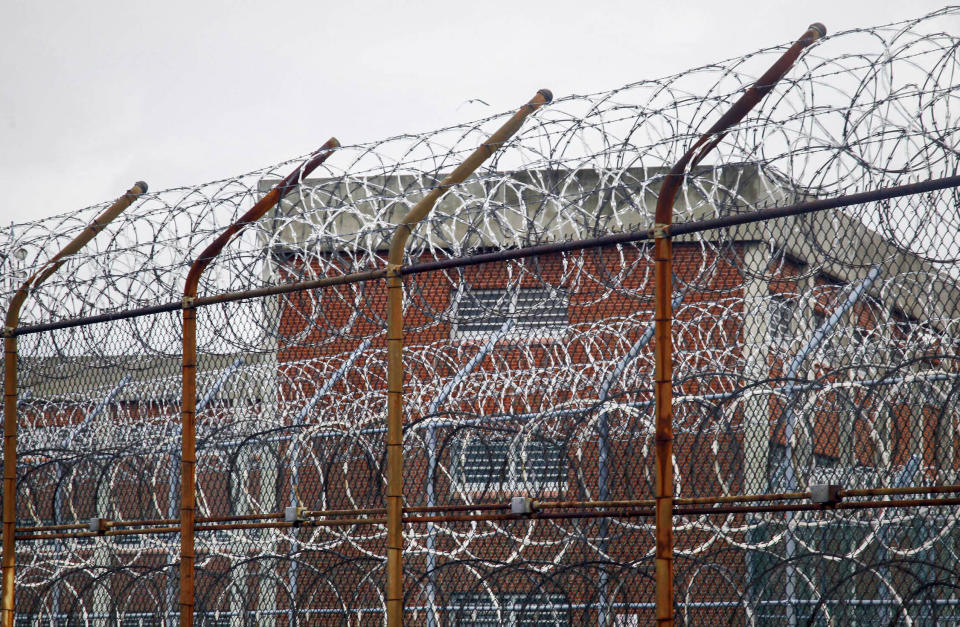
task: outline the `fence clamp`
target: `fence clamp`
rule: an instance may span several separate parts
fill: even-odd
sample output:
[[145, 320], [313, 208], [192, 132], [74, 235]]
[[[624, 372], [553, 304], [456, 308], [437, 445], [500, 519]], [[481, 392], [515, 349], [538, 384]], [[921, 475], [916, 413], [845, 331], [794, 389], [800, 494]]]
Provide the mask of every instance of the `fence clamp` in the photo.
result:
[[387, 277], [400, 277], [400, 269], [403, 267], [399, 264], [387, 263], [385, 268]]
[[810, 500], [815, 504], [825, 505], [830, 506], [839, 503], [842, 499], [841, 493], [842, 486], [834, 484], [814, 484], [809, 486]]
[[196, 301], [196, 297], [192, 296], [184, 296], [182, 299], [182, 309], [191, 309], [195, 308]]
[[538, 507], [538, 503], [530, 497], [516, 496], [511, 499], [511, 513], [521, 515], [529, 515], [535, 512]]
[[298, 525], [306, 521], [306, 508], [296, 505], [291, 506], [284, 507], [284, 521], [294, 525]]
[[14, 337], [15, 332], [16, 328], [9, 326], [4, 326], [2, 332], [2, 337], [6, 338], [10, 338]]
[[89, 531], [101, 535], [105, 534], [109, 527], [109, 520], [105, 518], [95, 517], [89, 518]]
[[655, 223], [653, 227], [649, 231], [650, 236], [654, 239], [659, 239], [666, 238], [670, 237], [670, 225], [662, 223]]

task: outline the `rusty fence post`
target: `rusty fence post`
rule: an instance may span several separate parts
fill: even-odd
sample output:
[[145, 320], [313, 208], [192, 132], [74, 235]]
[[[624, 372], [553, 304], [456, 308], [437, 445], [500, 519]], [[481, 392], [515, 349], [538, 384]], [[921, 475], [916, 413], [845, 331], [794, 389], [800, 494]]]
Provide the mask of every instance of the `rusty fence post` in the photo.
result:
[[18, 354], [16, 333], [21, 309], [30, 291], [40, 285], [107, 225], [149, 189], [145, 182], [138, 182], [106, 209], [60, 251], [24, 282], [12, 298], [7, 311], [3, 332], [4, 342], [4, 450], [2, 572], [2, 603], [0, 607], [0, 626], [13, 627], [15, 620], [15, 551], [17, 446]]
[[183, 333], [181, 436], [181, 511], [180, 522], [181, 540], [179, 605], [180, 609], [180, 626], [192, 627], [195, 596], [195, 573], [194, 522], [196, 514], [196, 383], [197, 345], [196, 304], [199, 281], [203, 272], [229, 242], [247, 225], [259, 219], [279, 202], [288, 192], [328, 158], [334, 149], [340, 146], [337, 139], [331, 138], [304, 162], [274, 187], [250, 209], [220, 234], [193, 262], [186, 278], [182, 302]]
[[456, 168], [418, 202], [400, 222], [390, 244], [387, 268], [388, 405], [387, 410], [387, 568], [386, 587], [388, 627], [398, 627], [402, 624], [403, 602], [402, 553], [403, 549], [402, 528], [402, 394], [403, 378], [402, 355], [403, 320], [402, 316], [403, 298], [401, 269], [406, 244], [414, 226], [427, 216], [439, 198], [452, 186], [462, 182], [519, 130], [526, 118], [536, 109], [552, 100], [552, 92], [542, 88], [529, 102], [522, 107]]
[[651, 234], [654, 239], [655, 319], [655, 493], [656, 555], [655, 559], [656, 619], [658, 624], [670, 625], [674, 624], [673, 589], [673, 516], [674, 494], [673, 484], [672, 329], [672, 294], [673, 252], [670, 231], [672, 223], [674, 201], [686, 174], [720, 143], [729, 128], [741, 121], [758, 102], [769, 92], [794, 64], [802, 50], [827, 33], [823, 24], [814, 23], [782, 55], [679, 160], [665, 177], [658, 195], [654, 227]]

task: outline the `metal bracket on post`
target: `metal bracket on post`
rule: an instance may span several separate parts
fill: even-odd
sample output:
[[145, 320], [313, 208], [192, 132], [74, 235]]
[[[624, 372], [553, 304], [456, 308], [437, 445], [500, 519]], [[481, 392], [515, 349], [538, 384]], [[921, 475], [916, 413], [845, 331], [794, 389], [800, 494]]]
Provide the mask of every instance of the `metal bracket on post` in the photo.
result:
[[192, 296], [183, 296], [182, 301], [182, 309], [194, 309], [196, 306], [196, 297]]
[[538, 510], [538, 502], [529, 497], [521, 496], [514, 496], [511, 501], [511, 513], [519, 515], [530, 515]]
[[300, 524], [306, 521], [306, 508], [298, 505], [286, 506], [284, 512], [284, 521], [292, 524], [295, 526]]
[[104, 535], [111, 525], [109, 519], [97, 517], [91, 517], [89, 520], [89, 531], [100, 535]]
[[830, 506], [835, 505], [842, 500], [841, 492], [842, 486], [834, 484], [814, 484], [809, 486], [810, 500], [815, 504]]
[[653, 227], [649, 231], [651, 238], [656, 239], [666, 238], [670, 237], [670, 229], [671, 225], [662, 223], [655, 223]]

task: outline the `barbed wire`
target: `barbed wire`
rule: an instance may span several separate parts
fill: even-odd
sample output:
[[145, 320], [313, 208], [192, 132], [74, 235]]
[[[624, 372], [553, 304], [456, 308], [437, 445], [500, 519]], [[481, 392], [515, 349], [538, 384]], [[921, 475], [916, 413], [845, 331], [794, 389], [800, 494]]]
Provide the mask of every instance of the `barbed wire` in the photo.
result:
[[[957, 173], [956, 37], [949, 33], [958, 11], [948, 8], [905, 23], [838, 33], [817, 44], [769, 98], [720, 143], [715, 164], [686, 179], [677, 221], [826, 195], [838, 195]], [[664, 173], [708, 123], [750, 84], [781, 48], [771, 49], [660, 79], [635, 82], [607, 92], [561, 97], [540, 113], [466, 185], [451, 190], [434, 217], [419, 227], [410, 255], [459, 256], [479, 248], [514, 246], [559, 237], [577, 238], [624, 229], [648, 228], [648, 210]], [[379, 251], [397, 219], [504, 119], [501, 114], [450, 128], [340, 148], [311, 179], [225, 253], [203, 284], [204, 292], [245, 289], [276, 281], [270, 254], [277, 249], [309, 259], [318, 272], [333, 271], [327, 250], [335, 247], [355, 268], [381, 264]], [[147, 194], [33, 295], [24, 312], [25, 323], [147, 305], [178, 295], [187, 264], [206, 243], [246, 209], [299, 158], [231, 178]], [[956, 190], [914, 199], [909, 205], [857, 207], [850, 212], [907, 250], [950, 263], [957, 253], [930, 229], [955, 230]], [[77, 212], [1, 229], [6, 294], [88, 223], [100, 205]]]

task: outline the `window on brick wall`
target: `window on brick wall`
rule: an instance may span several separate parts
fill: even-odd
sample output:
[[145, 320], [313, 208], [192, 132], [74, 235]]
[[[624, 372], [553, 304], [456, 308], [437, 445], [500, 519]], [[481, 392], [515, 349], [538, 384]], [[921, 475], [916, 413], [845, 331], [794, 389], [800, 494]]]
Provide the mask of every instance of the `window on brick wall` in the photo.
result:
[[453, 319], [451, 334], [454, 339], [473, 339], [494, 333], [501, 329], [507, 320], [513, 319], [516, 323], [510, 335], [545, 338], [560, 337], [568, 325], [569, 292], [558, 288], [548, 287], [474, 288], [470, 286], [464, 286], [452, 293]]
[[196, 616], [196, 623], [197, 627], [231, 627], [231, 617], [225, 612], [218, 613], [212, 612], [204, 612], [206, 613], [201, 613]]
[[450, 624], [459, 627], [523, 627], [546, 626], [564, 627], [572, 624], [569, 604], [564, 595], [535, 593], [526, 595], [522, 594], [502, 594], [494, 596], [487, 594], [466, 594], [454, 596], [451, 600], [451, 609]]
[[794, 338], [796, 330], [794, 323], [794, 316], [797, 304], [795, 299], [782, 294], [773, 294], [768, 302], [768, 338], [771, 344], [776, 347], [784, 347], [789, 346]]
[[81, 624], [81, 619], [60, 614], [56, 615], [46, 614], [20, 614], [18, 613], [15, 618], [14, 627], [79, 627]]
[[566, 486], [568, 462], [566, 449], [562, 444], [543, 439], [532, 438], [522, 439], [495, 440], [482, 437], [472, 437], [453, 446], [454, 488], [464, 492], [521, 492], [531, 494], [560, 491]]
[[[836, 336], [839, 324], [826, 335], [822, 339], [817, 350], [820, 355], [822, 360], [829, 362], [836, 358], [837, 344], [837, 340]], [[829, 317], [826, 313], [819, 311], [815, 311], [812, 315], [812, 324], [814, 333], [818, 332], [821, 328], [825, 326]]]
[[[792, 468], [796, 485], [790, 487], [787, 480], [787, 447], [780, 444], [770, 443], [767, 472], [770, 489], [775, 492], [804, 490], [811, 484], [838, 484], [848, 488], [874, 488], [881, 487], [883, 482], [882, 471], [872, 467], [855, 464], [843, 464], [837, 457], [815, 453], [807, 456], [803, 466]], [[798, 458], [797, 451], [793, 450], [794, 460]], [[895, 468], [894, 472], [903, 472], [903, 468]]]

